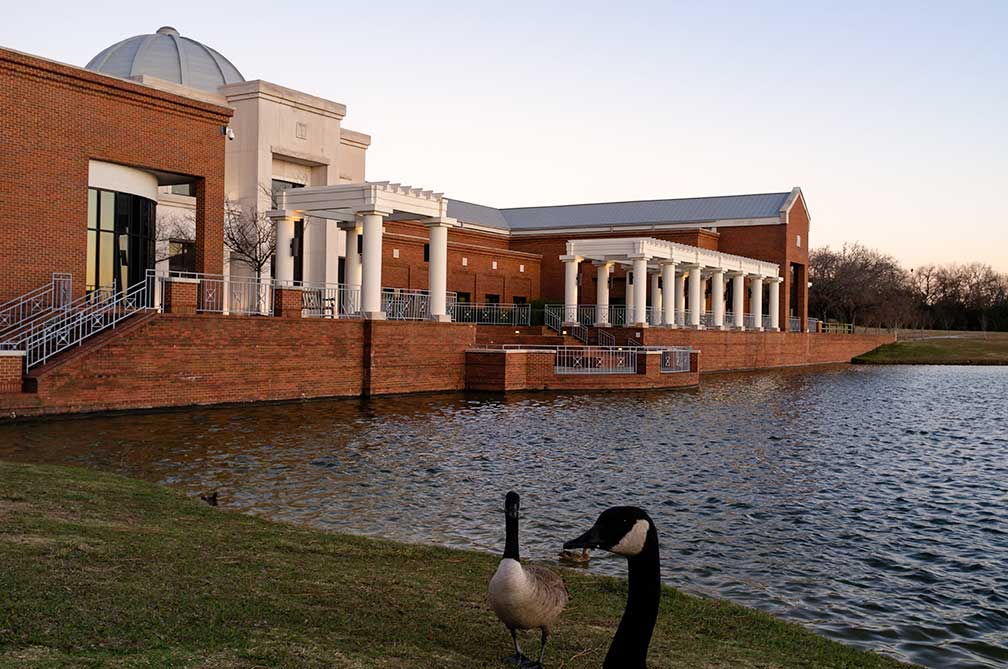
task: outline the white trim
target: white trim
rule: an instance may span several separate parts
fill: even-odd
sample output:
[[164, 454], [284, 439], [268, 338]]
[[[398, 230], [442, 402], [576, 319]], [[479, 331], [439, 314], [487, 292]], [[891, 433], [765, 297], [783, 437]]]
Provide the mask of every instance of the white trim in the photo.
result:
[[149, 172], [139, 169], [111, 163], [89, 159], [88, 180], [89, 187], [131, 194], [157, 201], [159, 197], [157, 177]]

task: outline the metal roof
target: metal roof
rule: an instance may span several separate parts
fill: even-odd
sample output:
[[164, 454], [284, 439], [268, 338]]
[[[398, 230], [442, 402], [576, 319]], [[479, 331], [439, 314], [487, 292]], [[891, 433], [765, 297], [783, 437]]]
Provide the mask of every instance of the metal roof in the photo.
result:
[[244, 77], [230, 61], [215, 50], [197, 41], [182, 36], [173, 28], [166, 26], [159, 29], [155, 34], [134, 36], [109, 46], [98, 54], [86, 65], [86, 69], [104, 74], [125, 78], [147, 75], [200, 90], [215, 92], [221, 86], [245, 81]]
[[628, 225], [674, 223], [706, 223], [720, 220], [777, 218], [792, 191], [775, 193], [654, 200], [496, 209], [491, 207], [448, 199], [448, 215], [461, 221], [514, 231], [580, 227], [602, 227]]

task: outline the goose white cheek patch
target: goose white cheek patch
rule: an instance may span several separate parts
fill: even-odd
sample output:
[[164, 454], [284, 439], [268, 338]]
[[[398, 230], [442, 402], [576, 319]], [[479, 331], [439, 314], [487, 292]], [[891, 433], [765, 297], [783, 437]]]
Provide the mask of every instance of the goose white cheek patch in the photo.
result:
[[618, 543], [610, 549], [610, 552], [626, 556], [633, 556], [639, 554], [643, 549], [649, 528], [649, 523], [642, 519], [635, 522], [634, 526], [630, 529]]

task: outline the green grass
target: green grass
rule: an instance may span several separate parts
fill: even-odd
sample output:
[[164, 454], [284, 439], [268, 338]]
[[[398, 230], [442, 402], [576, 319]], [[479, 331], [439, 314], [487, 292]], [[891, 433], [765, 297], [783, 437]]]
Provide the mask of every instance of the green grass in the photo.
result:
[[1008, 333], [950, 333], [946, 335], [911, 341], [901, 341], [883, 346], [855, 358], [852, 362], [867, 364], [919, 364], [942, 365], [1008, 365]]
[[[0, 667], [183, 667], [224, 669], [242, 667], [495, 667], [509, 648], [508, 636], [487, 606], [484, 589], [497, 561], [492, 555], [319, 532], [213, 508], [157, 485], [83, 469], [0, 463]], [[666, 588], [650, 659], [651, 667], [897, 667], [896, 661], [841, 645], [761, 613], [721, 601], [700, 600]], [[546, 656], [549, 667], [599, 667], [623, 607], [625, 582], [566, 570], [565, 576], [573, 598]], [[527, 651], [537, 647], [530, 636]]]

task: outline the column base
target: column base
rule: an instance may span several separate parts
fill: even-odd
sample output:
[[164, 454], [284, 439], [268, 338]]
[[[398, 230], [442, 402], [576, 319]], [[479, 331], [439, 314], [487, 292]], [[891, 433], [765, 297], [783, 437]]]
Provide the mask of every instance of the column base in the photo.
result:
[[747, 329], [743, 326], [734, 326], [734, 325], [727, 328], [732, 331], [737, 331], [742, 332], [740, 331], [744, 331]]
[[367, 320], [386, 320], [386, 312], [377, 311], [375, 312], [363, 312], [363, 317]]
[[447, 314], [434, 315], [432, 314], [429, 319], [430, 321], [435, 322], [452, 322], [451, 316]]
[[704, 330], [706, 326], [700, 325], [695, 325], [692, 324], [684, 326], [684, 329], [695, 330]]
[[595, 322], [593, 326], [597, 328], [605, 328], [612, 327], [610, 323], [606, 322]]
[[641, 322], [639, 323], [635, 323], [627, 327], [640, 328], [648, 328], [649, 324], [645, 322]]
[[772, 328], [767, 328], [766, 331], [771, 332], [780, 332], [780, 328], [770, 327]]
[[561, 324], [562, 327], [566, 328], [577, 327], [581, 325], [581, 323], [576, 321], [566, 321]]

